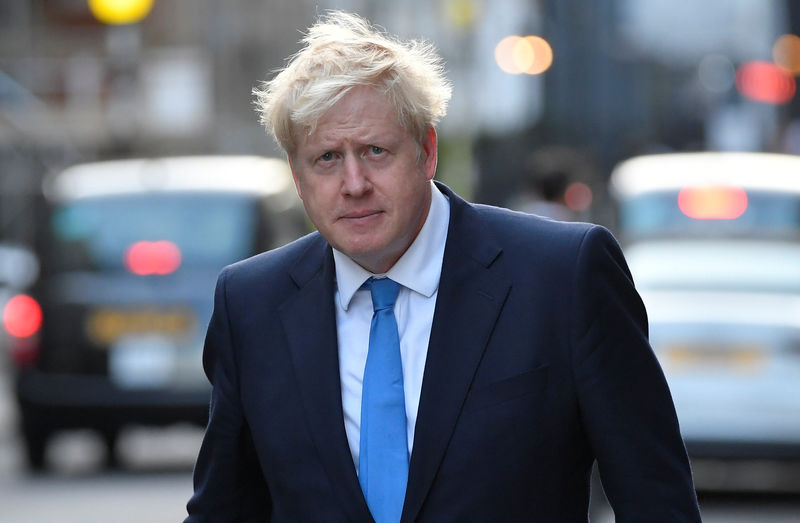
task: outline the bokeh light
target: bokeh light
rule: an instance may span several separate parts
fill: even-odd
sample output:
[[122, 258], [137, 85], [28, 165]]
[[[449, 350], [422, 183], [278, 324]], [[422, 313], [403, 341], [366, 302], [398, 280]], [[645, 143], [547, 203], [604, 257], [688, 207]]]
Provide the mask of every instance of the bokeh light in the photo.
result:
[[721, 94], [732, 88], [734, 84], [736, 71], [733, 63], [727, 56], [716, 54], [704, 56], [698, 67], [698, 75], [701, 85], [710, 92]]
[[773, 46], [773, 58], [775, 63], [793, 75], [800, 75], [800, 37], [793, 34], [788, 34], [780, 36]]
[[153, 0], [88, 0], [89, 8], [96, 19], [103, 23], [113, 25], [120, 25], [138, 23], [146, 17], [152, 8]]
[[36, 300], [29, 296], [25, 295], [17, 295], [9, 300], [5, 306], [3, 312], [3, 324], [6, 330], [10, 335], [21, 338], [29, 337], [36, 333], [40, 328], [42, 324], [42, 311], [40, 306]]
[[553, 62], [553, 51], [548, 42], [539, 36], [528, 36], [524, 37], [512, 35], [501, 40], [495, 48], [495, 58], [498, 65], [504, 72], [511, 74], [523, 74], [535, 75], [540, 74], [549, 69]]
[[564, 194], [564, 200], [566, 205], [573, 211], [578, 212], [582, 212], [586, 210], [590, 207], [593, 200], [593, 194], [591, 188], [583, 182], [574, 182], [568, 186]]
[[748, 204], [748, 198], [746, 193], [743, 189], [736, 187], [693, 187], [681, 189], [678, 196], [678, 205], [682, 212], [690, 218], [701, 220], [732, 220], [740, 217], [746, 211]]
[[772, 104], [784, 104], [790, 101], [796, 93], [796, 82], [793, 76], [780, 66], [768, 62], [752, 61], [741, 65], [737, 71], [735, 80], [736, 86], [741, 95], [752, 100]]
[[495, 49], [495, 59], [500, 69], [509, 74], [519, 74], [521, 71], [515, 66], [513, 58], [515, 44], [520, 38], [519, 36], [513, 35], [504, 38], [498, 43]]
[[168, 241], [158, 241], [154, 242], [140, 241], [133, 244], [124, 252], [123, 260], [127, 269], [131, 272], [138, 275], [167, 275], [177, 270], [181, 264], [181, 252], [177, 245]]
[[448, 20], [455, 26], [459, 28], [464, 29], [471, 27], [475, 24], [478, 15], [476, 7], [473, 0], [450, 0], [445, 3], [445, 13]]
[[522, 70], [527, 74], [534, 75], [542, 73], [549, 69], [553, 62], [553, 52], [551, 47], [547, 41], [541, 37], [537, 36], [526, 36], [523, 40], [532, 50], [533, 54], [533, 58], [529, 66]]

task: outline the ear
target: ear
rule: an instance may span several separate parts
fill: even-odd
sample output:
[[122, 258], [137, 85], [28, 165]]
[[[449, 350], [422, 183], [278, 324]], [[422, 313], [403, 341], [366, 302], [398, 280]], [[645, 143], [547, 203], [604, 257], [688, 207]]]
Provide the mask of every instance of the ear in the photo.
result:
[[430, 126], [427, 131], [422, 144], [422, 152], [424, 156], [422, 159], [423, 167], [427, 180], [431, 180], [434, 178], [436, 171], [438, 157], [437, 144], [437, 134], [433, 126]]
[[298, 177], [295, 171], [291, 157], [287, 155], [287, 159], [292, 175], [292, 176], [298, 196], [302, 199], [303, 198]]

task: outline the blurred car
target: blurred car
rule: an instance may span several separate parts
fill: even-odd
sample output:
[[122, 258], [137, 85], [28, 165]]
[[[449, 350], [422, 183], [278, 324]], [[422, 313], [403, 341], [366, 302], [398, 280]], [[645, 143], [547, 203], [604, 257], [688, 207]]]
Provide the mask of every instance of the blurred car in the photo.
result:
[[33, 470], [46, 467], [46, 443], [57, 430], [86, 427], [100, 432], [108, 447], [108, 464], [115, 463], [115, 446], [120, 429], [132, 424], [161, 425], [183, 422], [205, 425], [210, 391], [202, 369], [201, 356], [205, 330], [212, 311], [214, 282], [222, 266], [291, 241], [309, 230], [285, 160], [244, 156], [200, 156], [109, 161], [74, 166], [45, 180], [46, 214], [37, 248], [42, 272], [30, 295], [24, 295], [5, 316], [26, 327], [16, 333], [12, 353], [16, 368], [16, 389], [28, 461]]
[[612, 174], [610, 188], [619, 205], [619, 233], [635, 282], [649, 313], [651, 342], [670, 384], [687, 449], [695, 457], [726, 458], [800, 458], [800, 157], [779, 154], [706, 152], [702, 153], [672, 153], [633, 158], [620, 164]]

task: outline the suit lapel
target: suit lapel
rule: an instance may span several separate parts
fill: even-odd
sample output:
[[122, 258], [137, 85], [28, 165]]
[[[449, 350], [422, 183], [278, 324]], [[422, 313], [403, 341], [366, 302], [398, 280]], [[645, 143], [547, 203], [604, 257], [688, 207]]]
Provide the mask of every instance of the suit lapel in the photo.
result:
[[402, 521], [415, 520], [436, 474], [454, 429], [471, 383], [510, 287], [510, 283], [490, 267], [502, 250], [483, 231], [472, 207], [442, 185], [440, 189], [450, 198], [451, 218], [425, 368], [409, 474], [409, 479]]
[[343, 500], [343, 505], [352, 521], [370, 521], [369, 510], [363, 498], [344, 429], [339, 372], [338, 349], [334, 303], [335, 271], [331, 250], [321, 237], [299, 260], [291, 274], [299, 288], [297, 294], [281, 306], [280, 315], [287, 337], [291, 356], [309, 428], [332, 487]]

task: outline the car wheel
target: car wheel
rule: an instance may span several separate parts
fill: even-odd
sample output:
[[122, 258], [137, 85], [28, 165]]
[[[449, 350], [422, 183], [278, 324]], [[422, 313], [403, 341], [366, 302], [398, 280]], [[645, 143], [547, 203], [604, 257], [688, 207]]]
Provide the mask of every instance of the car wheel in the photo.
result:
[[100, 433], [106, 448], [105, 466], [109, 469], [117, 469], [120, 465], [117, 446], [119, 432], [116, 430], [105, 430]]
[[24, 441], [26, 449], [27, 464], [30, 471], [35, 472], [43, 472], [46, 468], [46, 455], [47, 445], [49, 438], [49, 433], [39, 429], [25, 428], [23, 430]]

